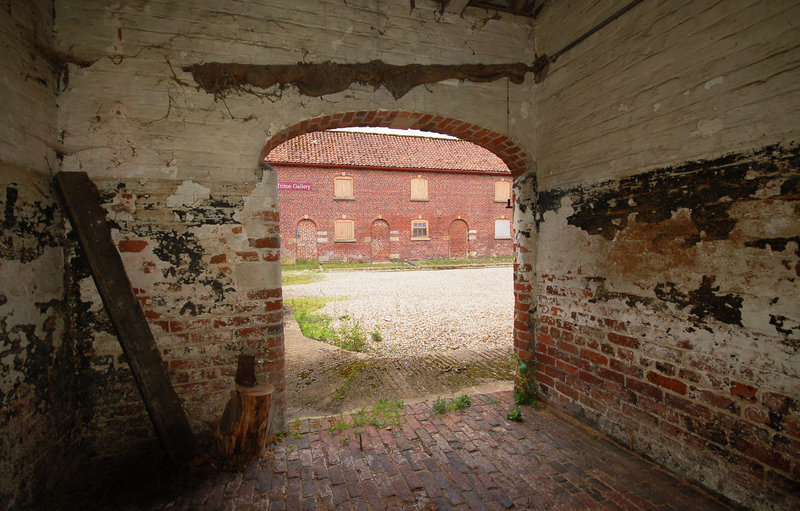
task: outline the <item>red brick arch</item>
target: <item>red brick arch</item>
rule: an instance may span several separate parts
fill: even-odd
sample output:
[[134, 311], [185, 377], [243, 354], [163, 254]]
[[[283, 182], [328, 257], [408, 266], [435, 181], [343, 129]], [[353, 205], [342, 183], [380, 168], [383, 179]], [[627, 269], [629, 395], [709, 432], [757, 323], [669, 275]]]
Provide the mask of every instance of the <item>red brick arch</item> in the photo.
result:
[[360, 111], [330, 115], [302, 121], [281, 131], [269, 139], [261, 153], [261, 158], [264, 162], [270, 151], [282, 143], [305, 133], [345, 127], [384, 127], [402, 129], [413, 129], [451, 135], [478, 145], [494, 153], [505, 162], [515, 179], [525, 172], [527, 155], [516, 143], [506, 136], [472, 123], [435, 115], [400, 111]]

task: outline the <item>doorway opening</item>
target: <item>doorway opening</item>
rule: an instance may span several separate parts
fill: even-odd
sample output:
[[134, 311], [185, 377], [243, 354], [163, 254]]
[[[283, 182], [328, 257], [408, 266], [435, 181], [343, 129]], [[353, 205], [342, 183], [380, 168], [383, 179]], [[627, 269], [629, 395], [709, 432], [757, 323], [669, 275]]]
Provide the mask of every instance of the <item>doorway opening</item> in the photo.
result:
[[[513, 178], [509, 165], [494, 153], [480, 150], [485, 168], [435, 168], [423, 154], [398, 166], [384, 144], [381, 152], [374, 146], [360, 157], [347, 148], [329, 149], [335, 132], [308, 129], [341, 127], [331, 118], [311, 121], [286, 132], [298, 134], [283, 146], [271, 140], [262, 156], [278, 173], [282, 252], [286, 277], [301, 271], [309, 278], [285, 280], [283, 294], [286, 305], [296, 313], [285, 318], [288, 403], [287, 418], [332, 414], [369, 405], [379, 398], [424, 399], [461, 392], [474, 393], [512, 388], [514, 306], [513, 242], [510, 236], [496, 237], [496, 221], [511, 221], [513, 211], [497, 200], [497, 190], [506, 187], [510, 199]], [[296, 321], [298, 314], [325, 315], [329, 321], [328, 342], [308, 341]], [[493, 146], [499, 138], [505, 140], [498, 147], [514, 146], [505, 137], [458, 121], [447, 120], [453, 133], [481, 140], [483, 146]], [[368, 125], [397, 125], [396, 119], [443, 123], [430, 115], [396, 113], [394, 122], [376, 122], [377, 116], [392, 114], [374, 111]], [[305, 160], [291, 162], [286, 156], [286, 146], [293, 145]], [[341, 350], [342, 338], [361, 339], [359, 347]], [[400, 143], [406, 157], [413, 152], [408, 138]], [[511, 148], [512, 164], [525, 156], [516, 148]], [[332, 151], [341, 159], [332, 162], [320, 158]], [[467, 210], [485, 202], [480, 214]], [[304, 300], [313, 310], [301, 310]], [[293, 196], [295, 205], [289, 205], [288, 196]], [[286, 229], [298, 226], [287, 236]], [[298, 203], [307, 210], [296, 211]]]

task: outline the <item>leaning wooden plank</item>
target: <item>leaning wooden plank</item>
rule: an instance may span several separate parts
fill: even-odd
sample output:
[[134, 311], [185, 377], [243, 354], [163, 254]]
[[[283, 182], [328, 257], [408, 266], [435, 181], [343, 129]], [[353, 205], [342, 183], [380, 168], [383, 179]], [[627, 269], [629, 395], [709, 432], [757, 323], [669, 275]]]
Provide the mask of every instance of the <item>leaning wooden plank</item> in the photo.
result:
[[112, 239], [96, 186], [84, 172], [61, 172], [55, 175], [55, 184], [83, 252], [88, 262], [96, 285], [109, 316], [117, 331], [120, 343], [129, 363], [137, 385], [162, 446], [173, 461], [182, 461], [190, 458], [194, 448], [194, 437], [179, 399], [172, 386], [150, 329], [140, 305], [135, 297], [118, 251]]

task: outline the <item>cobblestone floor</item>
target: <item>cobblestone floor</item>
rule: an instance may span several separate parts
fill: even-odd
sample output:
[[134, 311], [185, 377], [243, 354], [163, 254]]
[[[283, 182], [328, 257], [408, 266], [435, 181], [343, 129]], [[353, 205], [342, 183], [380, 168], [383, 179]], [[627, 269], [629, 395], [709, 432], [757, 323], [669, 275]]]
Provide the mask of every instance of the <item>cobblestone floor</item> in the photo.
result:
[[114, 509], [211, 510], [312, 510], [321, 509], [374, 510], [392, 509], [453, 510], [539, 509], [544, 510], [715, 510], [730, 509], [696, 487], [681, 480], [614, 443], [568, 421], [546, 408], [523, 408], [523, 422], [512, 422], [505, 417], [513, 406], [510, 391], [473, 397], [470, 408], [441, 415], [433, 412], [428, 402], [406, 406], [402, 425], [381, 429], [370, 426], [331, 432], [333, 418], [305, 420], [294, 426], [298, 431], [268, 449], [267, 456], [238, 472], [222, 472], [179, 488], [173, 483], [173, 496], [161, 495], [155, 500], [142, 499], [148, 490], [138, 489], [136, 503], [115, 504]]

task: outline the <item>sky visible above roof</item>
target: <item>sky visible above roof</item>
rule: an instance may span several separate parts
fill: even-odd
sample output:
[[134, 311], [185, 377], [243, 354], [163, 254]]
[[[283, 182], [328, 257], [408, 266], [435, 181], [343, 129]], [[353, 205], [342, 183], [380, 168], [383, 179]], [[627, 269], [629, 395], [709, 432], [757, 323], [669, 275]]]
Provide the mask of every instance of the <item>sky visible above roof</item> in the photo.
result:
[[369, 133], [388, 134], [402, 136], [416, 136], [430, 138], [452, 139], [457, 140], [459, 138], [448, 135], [439, 133], [410, 129], [397, 129], [382, 127], [349, 127], [345, 128], [339, 128], [328, 131], [335, 131], [354, 132]]
[[443, 138], [409, 133], [414, 130], [399, 130], [402, 134], [359, 130], [333, 130], [307, 133], [294, 138], [278, 146], [269, 153], [266, 160], [273, 164], [287, 163], [291, 164], [336, 165], [375, 168], [392, 168], [469, 171], [474, 172], [508, 172], [508, 168], [502, 160], [493, 153], [475, 144], [452, 137]]

